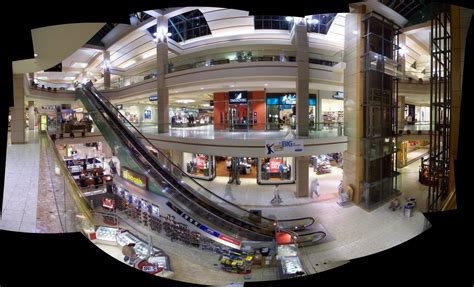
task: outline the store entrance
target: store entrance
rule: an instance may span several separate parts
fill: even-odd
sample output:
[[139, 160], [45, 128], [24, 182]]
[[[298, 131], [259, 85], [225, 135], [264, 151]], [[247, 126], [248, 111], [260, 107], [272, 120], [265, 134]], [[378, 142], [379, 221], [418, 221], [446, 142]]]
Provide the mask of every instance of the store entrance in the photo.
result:
[[230, 104], [228, 114], [229, 119], [228, 120], [228, 126], [230, 131], [238, 130], [240, 131], [244, 131], [248, 130], [252, 128], [252, 121], [249, 120], [248, 115], [252, 114], [251, 110], [250, 105], [244, 104]]
[[244, 178], [248, 178], [257, 179], [257, 172], [256, 168], [257, 164], [257, 159], [248, 157], [237, 158], [227, 157], [220, 157], [216, 156], [215, 161], [216, 159], [216, 176], [221, 177], [229, 177], [231, 173], [232, 165], [232, 161], [235, 160], [237, 161], [237, 166], [239, 177], [240, 179]]

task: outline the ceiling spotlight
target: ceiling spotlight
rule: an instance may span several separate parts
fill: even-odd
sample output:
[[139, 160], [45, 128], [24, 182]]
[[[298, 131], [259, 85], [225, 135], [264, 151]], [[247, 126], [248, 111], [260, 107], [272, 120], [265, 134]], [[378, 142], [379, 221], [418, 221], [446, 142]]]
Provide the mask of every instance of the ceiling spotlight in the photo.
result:
[[265, 83], [264, 86], [268, 86], [268, 83]]
[[290, 22], [293, 21], [293, 17], [291, 16], [287, 16], [285, 17], [286, 21]]
[[352, 33], [355, 35], [359, 34], [358, 33], [357, 29], [356, 31], [355, 29]]
[[169, 31], [167, 34], [168, 37], [171, 37], [172, 35], [171, 31], [170, 33]]
[[158, 42], [158, 39], [156, 38], [153, 39], [154, 42]]
[[201, 87], [200, 89], [202, 90], [205, 89]]
[[157, 37], [155, 36], [157, 36], [157, 32], [156, 32], [152, 34], [154, 35], [153, 36]]
[[234, 87], [233, 83], [231, 86], [230, 84], [230, 87]]
[[34, 56], [35, 57], [37, 57], [39, 55], [35, 53]]

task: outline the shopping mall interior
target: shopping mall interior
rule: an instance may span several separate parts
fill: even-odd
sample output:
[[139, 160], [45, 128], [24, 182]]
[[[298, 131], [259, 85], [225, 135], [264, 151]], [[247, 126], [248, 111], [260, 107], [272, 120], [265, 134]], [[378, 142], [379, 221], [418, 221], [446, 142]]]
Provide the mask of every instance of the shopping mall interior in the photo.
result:
[[369, 1], [348, 4], [345, 10], [294, 16], [263, 15], [240, 9], [216, 7], [184, 7], [148, 10], [130, 14], [128, 23], [75, 23], [31, 29], [35, 58], [13, 62], [13, 95], [8, 117], [5, 175], [0, 229], [28, 233], [60, 233], [79, 232], [96, 247], [126, 266], [152, 275], [186, 283], [213, 285], [277, 280], [304, 277], [339, 267], [360, 258], [391, 249], [424, 233], [432, 226], [424, 213], [457, 209], [454, 169], [458, 148], [464, 56], [472, 9], [429, 1]]

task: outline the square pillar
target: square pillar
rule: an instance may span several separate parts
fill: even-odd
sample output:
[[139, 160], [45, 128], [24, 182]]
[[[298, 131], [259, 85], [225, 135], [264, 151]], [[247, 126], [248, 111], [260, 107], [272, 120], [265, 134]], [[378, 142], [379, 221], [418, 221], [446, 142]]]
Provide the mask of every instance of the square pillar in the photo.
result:
[[295, 29], [296, 56], [297, 66], [296, 96], [296, 107], [297, 129], [298, 136], [309, 136], [309, 101], [308, 103], [309, 95], [309, 66], [307, 26], [303, 20], [301, 23], [296, 24]]
[[24, 74], [15, 74], [13, 77], [14, 106], [11, 109], [11, 144], [21, 144], [25, 143], [25, 130], [26, 126], [25, 111], [25, 107], [24, 103], [25, 99], [24, 84]]
[[295, 159], [296, 165], [295, 163], [296, 169], [296, 189], [295, 196], [298, 197], [308, 197], [309, 195], [309, 158], [307, 157], [296, 157]]
[[108, 51], [104, 51], [103, 54], [104, 72], [103, 71], [104, 77], [104, 89], [110, 89], [111, 83], [110, 64], [110, 52]]
[[157, 93], [158, 97], [157, 106], [157, 115], [158, 133], [167, 133], [169, 130], [169, 92], [165, 82], [165, 74], [167, 73], [168, 61], [168, 45], [167, 41], [168, 25], [168, 18], [164, 16], [157, 17], [157, 47], [156, 45], [157, 53]]

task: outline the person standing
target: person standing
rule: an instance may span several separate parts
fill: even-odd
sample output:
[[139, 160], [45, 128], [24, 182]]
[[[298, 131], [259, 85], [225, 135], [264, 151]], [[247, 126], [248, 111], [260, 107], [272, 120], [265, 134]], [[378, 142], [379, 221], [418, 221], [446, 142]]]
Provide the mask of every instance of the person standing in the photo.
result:
[[122, 253], [125, 257], [124, 256], [124, 261], [129, 263], [129, 264], [133, 265], [133, 264], [137, 258], [137, 255], [135, 249], [134, 250], [135, 243], [130, 243], [122, 247]]
[[319, 191], [319, 182], [317, 178], [316, 178], [311, 182], [310, 191], [310, 195], [312, 199], [315, 194], [318, 198], [320, 196]]

